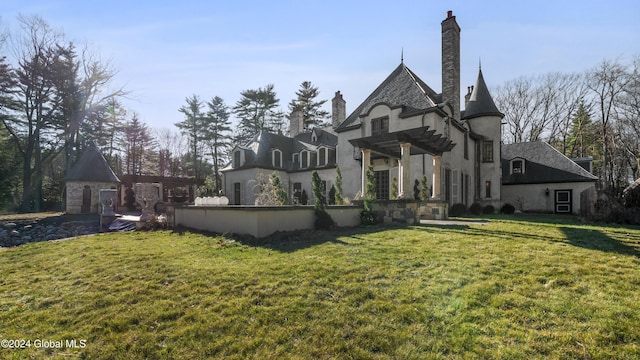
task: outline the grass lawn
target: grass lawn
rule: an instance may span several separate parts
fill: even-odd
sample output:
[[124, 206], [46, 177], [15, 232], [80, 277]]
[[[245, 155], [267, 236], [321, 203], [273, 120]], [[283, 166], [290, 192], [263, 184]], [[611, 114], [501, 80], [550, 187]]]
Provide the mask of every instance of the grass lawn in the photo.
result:
[[[31, 348], [0, 350], [0, 359], [50, 358], [177, 359], [227, 358], [232, 359], [290, 358], [295, 359], [426, 359], [489, 358], [520, 359], [541, 358], [640, 359], [640, 228], [582, 224], [572, 217], [530, 216], [493, 217], [487, 225], [384, 227], [280, 235], [261, 242], [192, 233], [176, 234], [169, 231], [106, 234], [56, 242], [33, 243], [0, 252], [0, 339], [30, 339]], [[67, 347], [66, 340], [75, 340], [78, 348]]]

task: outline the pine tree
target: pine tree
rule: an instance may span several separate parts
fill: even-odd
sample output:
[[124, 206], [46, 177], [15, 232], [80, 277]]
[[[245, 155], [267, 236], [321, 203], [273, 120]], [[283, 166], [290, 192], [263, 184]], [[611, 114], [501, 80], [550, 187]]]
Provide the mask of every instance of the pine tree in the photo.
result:
[[283, 205], [287, 204], [288, 200], [288, 195], [284, 188], [282, 183], [276, 172], [272, 172], [270, 179], [277, 205]]
[[226, 152], [231, 146], [231, 126], [229, 109], [222, 98], [216, 96], [211, 101], [207, 102], [208, 110], [204, 119], [204, 136], [210, 150], [213, 163], [214, 175], [214, 193], [218, 195], [222, 188], [221, 180], [219, 176], [219, 168], [226, 160]]
[[191, 163], [194, 175], [196, 179], [203, 179], [201, 171], [202, 169], [202, 150], [205, 126], [204, 125], [204, 115], [202, 111], [203, 105], [202, 100], [195, 94], [185, 99], [187, 104], [180, 107], [179, 110], [185, 116], [184, 120], [175, 124], [188, 139], [190, 151]]
[[305, 81], [301, 83], [300, 88], [296, 93], [297, 98], [292, 100], [289, 104], [290, 113], [297, 109], [302, 111], [303, 124], [305, 129], [310, 129], [316, 127], [322, 127], [328, 124], [324, 121], [329, 118], [329, 112], [324, 110], [321, 108], [328, 100], [323, 100], [318, 101], [314, 100], [319, 96], [319, 91], [317, 87], [313, 86], [310, 81]]
[[279, 102], [272, 83], [263, 88], [246, 90], [241, 93], [241, 98], [233, 108], [233, 112], [239, 119], [238, 132], [235, 141], [240, 144], [244, 144], [252, 138], [259, 131], [272, 131], [282, 130], [284, 114], [278, 108]]

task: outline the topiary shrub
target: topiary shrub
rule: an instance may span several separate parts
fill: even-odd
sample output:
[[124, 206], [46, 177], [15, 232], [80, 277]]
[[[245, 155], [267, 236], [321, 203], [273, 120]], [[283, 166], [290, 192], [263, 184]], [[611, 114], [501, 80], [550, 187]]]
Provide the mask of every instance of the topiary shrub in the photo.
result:
[[484, 207], [482, 211], [483, 211], [483, 214], [494, 214], [495, 212], [495, 207], [491, 205], [488, 205]]
[[466, 213], [467, 209], [465, 205], [461, 203], [456, 203], [451, 206], [449, 210], [449, 216], [457, 217], [458, 216], [462, 216]]
[[515, 212], [515, 207], [512, 205], [508, 203], [506, 203], [501, 207], [500, 212], [502, 214], [514, 214]]
[[473, 203], [469, 208], [469, 212], [474, 215], [480, 215], [482, 212], [482, 206], [478, 203]]

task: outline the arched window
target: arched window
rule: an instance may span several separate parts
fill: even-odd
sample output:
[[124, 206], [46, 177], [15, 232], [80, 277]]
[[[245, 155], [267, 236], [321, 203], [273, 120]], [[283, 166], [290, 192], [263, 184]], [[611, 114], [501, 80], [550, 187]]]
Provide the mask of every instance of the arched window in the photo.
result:
[[272, 152], [272, 165], [276, 168], [282, 168], [282, 151], [278, 149], [274, 149]]
[[301, 161], [300, 162], [300, 167], [304, 169], [309, 167], [309, 151], [307, 150], [303, 150], [300, 154]]

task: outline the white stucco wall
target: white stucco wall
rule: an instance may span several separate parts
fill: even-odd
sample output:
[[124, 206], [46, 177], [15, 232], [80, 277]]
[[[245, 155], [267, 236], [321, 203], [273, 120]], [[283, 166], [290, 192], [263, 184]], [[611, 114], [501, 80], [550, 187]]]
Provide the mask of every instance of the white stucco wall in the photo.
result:
[[[315, 220], [314, 208], [310, 206], [300, 207], [287, 206], [283, 207], [246, 207], [242, 206], [216, 207], [184, 206], [175, 208], [175, 224], [195, 229], [220, 233], [248, 234], [258, 238], [267, 236], [279, 231], [289, 231], [313, 229]], [[359, 214], [362, 208], [353, 206], [331, 206], [326, 209], [338, 227], [350, 227], [360, 225]]]
[[[580, 214], [580, 193], [590, 188], [595, 188], [595, 182], [574, 182], [572, 183], [556, 183], [534, 184], [512, 185], [502, 185], [501, 189], [502, 199], [502, 204], [508, 203], [514, 206], [517, 210], [525, 212], [542, 212], [553, 213], [555, 204], [554, 198], [555, 190], [572, 190], [572, 213], [577, 215]], [[548, 188], [549, 194], [545, 195]]]

